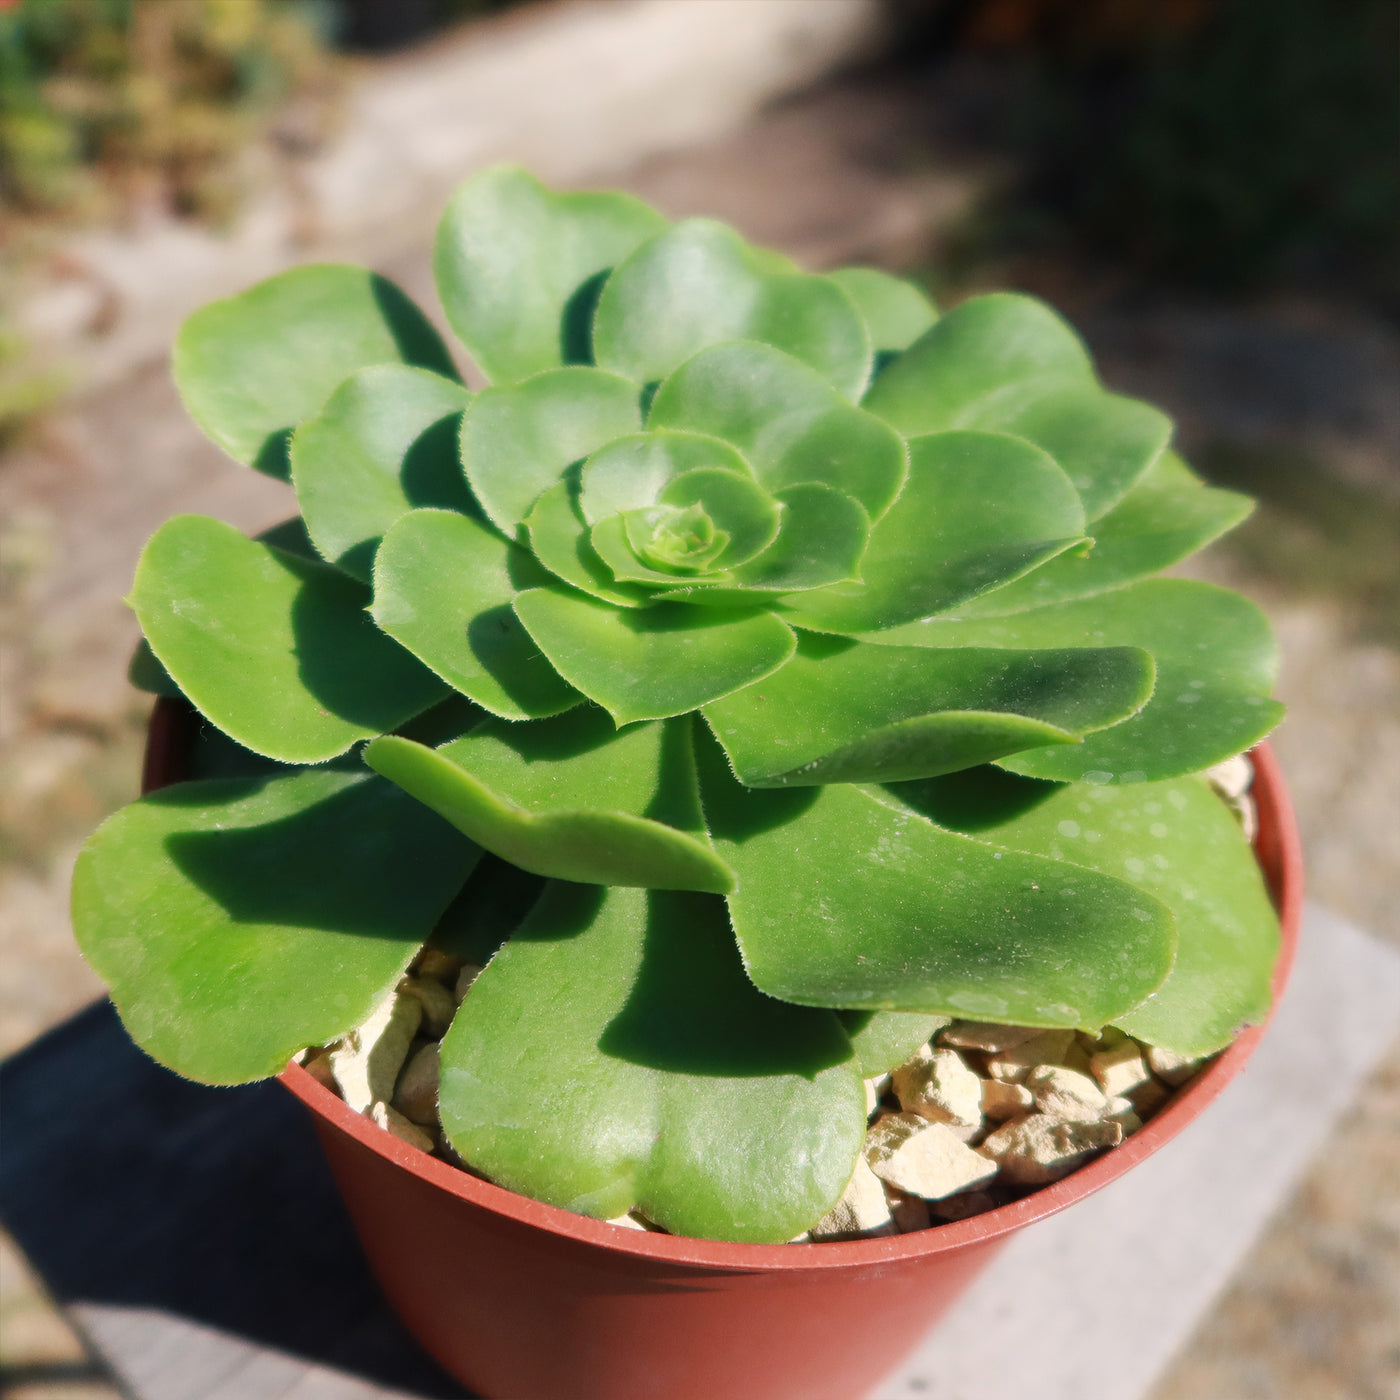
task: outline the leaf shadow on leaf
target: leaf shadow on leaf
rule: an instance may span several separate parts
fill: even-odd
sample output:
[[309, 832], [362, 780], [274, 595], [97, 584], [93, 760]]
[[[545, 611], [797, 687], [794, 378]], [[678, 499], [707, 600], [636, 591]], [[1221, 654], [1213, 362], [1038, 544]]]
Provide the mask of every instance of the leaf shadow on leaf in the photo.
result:
[[[460, 411], [445, 416], [431, 424], [414, 440], [403, 456], [399, 471], [400, 484], [409, 508], [434, 508], [455, 511], [486, 525], [486, 519], [465, 481], [458, 455], [458, 439], [462, 415]], [[383, 537], [382, 533], [364, 540], [344, 552], [335, 562], [357, 578], [367, 579], [371, 576], [373, 561]]]
[[696, 774], [691, 725], [685, 717], [663, 721], [657, 787], [642, 816], [685, 831], [694, 831], [703, 826], [698, 805], [698, 779]]
[[281, 481], [291, 482], [291, 468], [289, 448], [294, 428], [288, 427], [270, 433], [260, 446], [251, 465], [259, 472]]
[[[515, 705], [528, 712], [540, 699], [542, 684], [556, 679], [553, 669], [521, 625], [510, 604], [506, 603], [482, 610], [466, 621], [466, 637], [476, 661], [499, 686]], [[521, 645], [530, 649], [528, 655], [522, 658]]]
[[992, 765], [982, 765], [936, 777], [884, 784], [885, 789], [909, 807], [946, 829], [969, 834], [993, 829], [1030, 811], [1060, 791], [1064, 783], [1022, 777]]
[[321, 563], [321, 557], [311, 540], [303, 517], [296, 515], [253, 536], [260, 543], [267, 544], [315, 563]]
[[[299, 681], [328, 714], [374, 731], [385, 728], [385, 697], [396, 690], [422, 692], [426, 701], [436, 679], [414, 657], [377, 628], [368, 613], [369, 589], [323, 565], [316, 573], [298, 572], [304, 583], [292, 604], [291, 619]], [[447, 685], [439, 683], [440, 693], [446, 693]]]
[[372, 295], [404, 363], [433, 371], [460, 383], [460, 376], [448, 350], [436, 330], [413, 301], [393, 282], [378, 274], [371, 274], [370, 283]]
[[741, 843], [749, 837], [770, 831], [797, 819], [814, 805], [823, 790], [820, 786], [780, 789], [756, 789], [743, 786], [734, 776], [723, 750], [707, 726], [697, 724], [694, 742], [702, 805], [709, 830], [717, 840]]
[[[268, 924], [338, 932], [353, 936], [402, 940], [403, 934], [385, 926], [386, 901], [366, 901], [363, 881], [327, 878], [341, 858], [354, 861], [353, 853], [345, 854], [346, 832], [361, 830], [377, 811], [376, 796], [393, 790], [383, 779], [367, 778], [285, 817], [256, 826], [171, 833], [163, 843], [170, 860], [192, 882], [217, 902], [235, 924]], [[205, 804], [209, 799], [207, 784], [180, 784], [145, 799], [163, 805]], [[413, 861], [421, 831], [402, 833], [404, 861]], [[235, 795], [240, 799], [262, 791], [266, 780], [252, 780]], [[380, 839], [395, 840], [392, 826]]]
[[595, 361], [593, 345], [593, 326], [596, 309], [604, 287], [613, 270], [608, 266], [587, 278], [578, 286], [565, 303], [560, 323], [560, 345], [561, 363], [565, 365], [593, 365]]
[[429, 940], [432, 945], [450, 954], [483, 966], [516, 931], [539, 899], [548, 882], [545, 878], [524, 871], [487, 851], [441, 917]]
[[851, 1057], [850, 1043], [831, 1013], [792, 1006], [763, 996], [752, 985], [744, 972], [722, 897], [688, 892], [651, 890], [647, 896], [647, 913], [642, 956], [628, 999], [597, 1041], [601, 1053], [639, 1065], [694, 1076], [739, 1078], [791, 1075], [809, 1079]]

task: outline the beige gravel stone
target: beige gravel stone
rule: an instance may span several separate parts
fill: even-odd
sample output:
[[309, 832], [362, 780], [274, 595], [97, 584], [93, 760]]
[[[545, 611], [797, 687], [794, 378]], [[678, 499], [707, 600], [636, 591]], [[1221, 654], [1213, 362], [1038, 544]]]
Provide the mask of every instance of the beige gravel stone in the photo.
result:
[[459, 1005], [467, 994], [475, 980], [482, 970], [482, 966], [467, 961], [461, 967], [456, 980], [454, 991], [454, 999]]
[[431, 1040], [419, 1044], [412, 1052], [400, 1076], [392, 1102], [394, 1107], [414, 1122], [430, 1128], [436, 1124], [439, 1084], [439, 1044]]
[[1134, 1107], [1132, 1100], [1124, 1096], [1115, 1096], [1109, 1098], [1104, 1116], [1106, 1120], [1117, 1122], [1123, 1129], [1125, 1136], [1129, 1136], [1142, 1128], [1143, 1122]]
[[1032, 1069], [1043, 1064], [1061, 1064], [1075, 1043], [1075, 1032], [1067, 1029], [1053, 1029], [1038, 1032], [1028, 1040], [990, 1057], [987, 1062], [987, 1075], [1002, 1082], [1023, 1083]]
[[904, 1234], [928, 1228], [932, 1222], [928, 1203], [918, 1196], [914, 1196], [887, 1185], [886, 1192], [893, 1220], [899, 1234]]
[[893, 1235], [896, 1229], [883, 1185], [862, 1154], [857, 1160], [855, 1171], [842, 1196], [829, 1212], [810, 1229], [813, 1240], [838, 1240]]
[[1034, 1096], [1030, 1090], [1022, 1085], [988, 1079], [982, 1081], [982, 1111], [987, 1118], [1000, 1121], [1034, 1108]]
[[902, 1191], [933, 1201], [989, 1180], [996, 1174], [996, 1165], [958, 1139], [946, 1124], [931, 1122], [912, 1112], [891, 1115], [878, 1121], [866, 1135], [865, 1156], [874, 1172], [884, 1181]]
[[891, 1076], [887, 1073], [864, 1080], [867, 1118], [877, 1110], [880, 1100], [891, 1081]]
[[1238, 799], [1250, 790], [1253, 779], [1253, 769], [1251, 763], [1242, 753], [1204, 770], [1204, 775], [1212, 787], [1226, 799]]
[[983, 1022], [955, 1021], [936, 1035], [938, 1045], [954, 1048], [979, 1050], [989, 1053], [996, 1053], [1015, 1048], [1041, 1033], [1034, 1028]]
[[1020, 1184], [1040, 1184], [1055, 1181], [1067, 1175], [1096, 1151], [1119, 1144], [1124, 1135], [1121, 1125], [1115, 1122], [1087, 1122], [1056, 1119], [1039, 1112], [1012, 1119], [988, 1137], [977, 1151], [998, 1165], [1003, 1181]]
[[1030, 1072], [1025, 1085], [1033, 1094], [1037, 1108], [1047, 1116], [1068, 1121], [1094, 1121], [1103, 1117], [1107, 1108], [1107, 1097], [1092, 1078], [1075, 1070], [1053, 1065], [1043, 1065]]
[[1175, 1088], [1183, 1085], [1197, 1073], [1203, 1064], [1203, 1058], [1191, 1058], [1154, 1046], [1149, 1046], [1146, 1051], [1148, 1063], [1153, 1073], [1167, 1084]]
[[999, 1202], [989, 1191], [974, 1190], [960, 1193], [942, 1200], [930, 1202], [930, 1212], [937, 1220], [950, 1223], [969, 1218], [995, 1208]]
[[604, 1222], [621, 1228], [646, 1232], [646, 1228], [641, 1222], [635, 1219], [629, 1214], [619, 1216], [608, 1219]]
[[423, 1004], [417, 997], [399, 992], [396, 988], [360, 1027], [346, 1036], [342, 1045], [330, 1054], [331, 1067], [346, 1102], [359, 1113], [367, 1113], [373, 1103], [389, 1101], [423, 1016]]
[[981, 1125], [981, 1080], [956, 1051], [924, 1046], [908, 1061], [893, 1072], [891, 1079], [892, 1087], [903, 1109], [934, 1122], [947, 1123], [963, 1127], [975, 1128]]
[[413, 971], [418, 977], [430, 977], [450, 988], [454, 985], [465, 960], [436, 948], [428, 946], [420, 953]]
[[1107, 1096], [1121, 1095], [1151, 1079], [1151, 1072], [1136, 1042], [1125, 1038], [1119, 1045], [1097, 1051], [1090, 1056], [1090, 1072]]
[[422, 1033], [436, 1040], [445, 1034], [455, 1014], [457, 1003], [453, 994], [437, 979], [430, 977], [406, 977], [400, 989], [405, 993], [418, 999], [423, 1007]]
[[435, 1150], [435, 1139], [420, 1126], [412, 1122], [396, 1109], [384, 1102], [375, 1102], [369, 1115], [375, 1123], [406, 1143], [427, 1153]]
[[1154, 1077], [1133, 1089], [1127, 1095], [1141, 1119], [1145, 1120], [1161, 1108], [1172, 1097], [1172, 1090]]

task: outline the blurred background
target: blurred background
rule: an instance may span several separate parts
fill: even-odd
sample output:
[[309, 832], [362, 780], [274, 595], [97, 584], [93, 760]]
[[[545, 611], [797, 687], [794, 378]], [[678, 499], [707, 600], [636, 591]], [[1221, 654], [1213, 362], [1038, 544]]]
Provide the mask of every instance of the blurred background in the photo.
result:
[[[97, 820], [135, 795], [146, 704], [124, 681], [136, 625], [120, 602], [143, 540], [166, 515], [195, 509], [256, 530], [289, 514], [286, 487], [226, 462], [183, 415], [164, 358], [183, 315], [298, 260], [369, 262], [432, 307], [428, 248], [435, 216], [455, 183], [493, 160], [521, 160], [551, 183], [629, 188], [671, 215], [714, 214], [815, 269], [859, 261], [914, 276], [945, 306], [990, 287], [1024, 288], [1052, 301], [1085, 333], [1109, 387], [1157, 401], [1176, 416], [1181, 450], [1206, 476], [1259, 497], [1255, 516], [1191, 569], [1244, 590], [1272, 614], [1283, 653], [1280, 693], [1292, 711], [1275, 742], [1299, 806], [1315, 899], [1384, 940], [1400, 943], [1400, 261], [1400, 8], [1390, 0], [17, 0], [0, 0], [0, 957], [0, 1055], [9, 1054], [101, 993], [70, 942], [65, 895], [75, 849]], [[1154, 1400], [1369, 1400], [1400, 1395], [1400, 1047], [1392, 1047], [1321, 1158], [1160, 1384]], [[106, 1400], [118, 1393], [61, 1320], [12, 1243], [0, 1250], [0, 1390], [8, 1400]]]

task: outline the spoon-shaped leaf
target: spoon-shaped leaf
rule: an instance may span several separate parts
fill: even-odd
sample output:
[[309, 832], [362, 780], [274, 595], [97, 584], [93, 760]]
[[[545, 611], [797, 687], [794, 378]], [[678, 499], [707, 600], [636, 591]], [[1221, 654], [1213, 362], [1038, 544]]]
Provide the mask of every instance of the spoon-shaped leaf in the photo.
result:
[[1114, 508], [1093, 523], [1094, 546], [1086, 553], [1065, 552], [1019, 579], [963, 604], [948, 615], [957, 618], [994, 617], [1100, 593], [1146, 577], [1186, 558], [1245, 519], [1254, 506], [1250, 498], [1235, 492], [1206, 486], [1174, 452], [1164, 452]]
[[376, 558], [373, 615], [379, 626], [456, 689], [492, 713], [516, 720], [556, 714], [581, 702], [579, 694], [558, 676], [522, 629], [510, 605], [520, 589], [544, 583], [549, 578], [527, 551], [506, 541], [472, 518], [449, 511], [422, 509], [406, 514], [386, 535]]
[[877, 357], [902, 351], [920, 337], [938, 318], [938, 311], [921, 289], [912, 282], [873, 268], [863, 267], [848, 267], [827, 274], [850, 298], [860, 312], [868, 328]]
[[717, 850], [738, 875], [728, 906], [747, 971], [758, 988], [786, 1001], [863, 1010], [903, 1010], [1041, 1026], [1099, 1027], [1137, 1005], [1162, 983], [1171, 967], [1176, 935], [1170, 912], [1151, 896], [1120, 880], [1036, 856], [1002, 850], [942, 828], [861, 788], [843, 784], [789, 791], [755, 791], [736, 784], [715, 744], [697, 738], [703, 804]]
[[448, 206], [438, 230], [433, 264], [439, 295], [449, 323], [487, 376], [497, 384], [510, 384], [544, 369], [590, 360], [589, 327], [600, 276], [666, 225], [663, 217], [633, 197], [618, 193], [552, 193], [521, 168], [498, 166], [462, 185]]
[[286, 442], [298, 424], [319, 411], [339, 383], [366, 366], [388, 363], [416, 365], [455, 379], [452, 359], [432, 325], [395, 284], [363, 268], [326, 263], [295, 268], [265, 280], [245, 292], [204, 306], [185, 321], [174, 347], [173, 374], [188, 411], [205, 433], [235, 460], [283, 480], [289, 476]]
[[783, 599], [785, 610], [795, 625], [842, 633], [874, 631], [929, 616], [1014, 579], [1079, 542], [1085, 525], [1078, 495], [1062, 470], [1047, 454], [1026, 441], [1001, 434], [959, 431], [933, 434], [910, 443], [910, 478], [898, 500], [873, 528], [861, 565], [862, 584], [841, 584]]
[[[1108, 873], [1146, 890], [1172, 910], [1179, 931], [1176, 960], [1166, 983], [1141, 1005], [1115, 1021], [1133, 1036], [1191, 1057], [1212, 1053], [1230, 1042], [1244, 1025], [1261, 1021], [1271, 1003], [1270, 980], [1279, 945], [1278, 923], [1255, 859], [1234, 818], [1202, 779], [1190, 778], [1131, 786], [1055, 786], [1006, 775], [999, 784], [979, 772], [896, 786], [889, 790], [930, 818], [954, 829], [973, 828], [982, 839]], [[1002, 793], [1003, 811], [987, 810], [988, 788]], [[1020, 789], [1041, 789], [1038, 802], [1026, 803]]]
[[1114, 724], [1139, 711], [1152, 692], [1154, 667], [1148, 653], [1129, 647], [1088, 650], [1004, 651], [971, 648], [937, 651], [914, 647], [881, 647], [807, 634], [792, 659], [766, 680], [705, 706], [703, 712], [743, 783], [755, 787], [898, 780], [954, 771], [1040, 745], [1072, 743], [1086, 733]]
[[537, 499], [560, 480], [566, 468], [619, 436], [637, 431], [641, 423], [637, 386], [625, 379], [588, 367], [569, 367], [541, 373], [510, 388], [488, 389], [477, 396], [463, 416], [460, 447], [462, 463], [477, 499], [492, 521], [511, 539]]
[[86, 958], [108, 984], [127, 1029], [148, 1054], [180, 1074], [219, 1085], [275, 1075], [300, 1048], [325, 1042], [362, 1023], [391, 989], [480, 854], [445, 822], [386, 782], [364, 775], [317, 770], [269, 779], [216, 779], [166, 788], [122, 809], [93, 834], [74, 873], [73, 914], [76, 935]]
[[618, 724], [681, 714], [766, 676], [789, 658], [796, 643], [791, 629], [771, 614], [704, 612], [674, 603], [623, 612], [577, 593], [552, 586], [523, 591], [515, 601], [515, 611], [528, 632], [562, 677], [610, 712]]
[[1028, 380], [1056, 380], [1093, 387], [1096, 382], [1090, 357], [1076, 333], [1050, 308], [1031, 297], [1007, 292], [971, 298], [944, 316], [883, 371], [865, 398], [865, 407], [910, 437], [971, 425], [990, 410], [995, 395], [1006, 395], [1011, 402], [1020, 397]]
[[1070, 748], [1037, 750], [1000, 760], [1002, 766], [1027, 775], [1064, 781], [1137, 783], [1199, 771], [1249, 747], [1279, 722], [1282, 707], [1268, 698], [1276, 668], [1276, 647], [1263, 611], [1239, 594], [1207, 583], [1182, 579], [1148, 579], [1105, 594], [1002, 617], [965, 621], [936, 619], [866, 636], [875, 643], [961, 648], [971, 646], [1138, 646], [1152, 654], [1158, 671], [1153, 696], [1139, 714]]
[[695, 353], [720, 342], [747, 339], [774, 346], [807, 365], [849, 400], [859, 395], [869, 376], [872, 354], [869, 335], [859, 313], [845, 293], [825, 278], [771, 269], [731, 228], [713, 221], [696, 219], [679, 223], [645, 243], [613, 272], [599, 298], [593, 330], [597, 363], [643, 384], [662, 380]]
[[965, 426], [1005, 432], [1026, 438], [1049, 453], [1065, 471], [1080, 494], [1087, 520], [1095, 521], [1116, 504], [1162, 454], [1173, 432], [1170, 418], [1144, 402], [1105, 392], [1095, 385], [1053, 382], [1038, 389], [1031, 386], [1013, 397], [996, 396], [967, 416]]
[[581, 709], [557, 718], [526, 725], [490, 721], [436, 751], [394, 735], [377, 738], [365, 751], [365, 762], [429, 806], [486, 849], [530, 873], [581, 882], [727, 892], [733, 883], [731, 871], [709, 846], [700, 815], [689, 726], [684, 720], [638, 725], [620, 731], [597, 709]]
[[341, 754], [357, 740], [395, 728], [444, 697], [447, 687], [417, 660], [374, 626], [367, 613], [368, 590], [336, 569], [249, 539], [232, 527], [201, 515], [176, 516], [162, 525], [143, 550], [129, 599], [153, 652], [183, 692], [209, 720], [245, 747], [285, 763], [317, 763]]
[[475, 509], [463, 479], [457, 453], [457, 417], [471, 396], [461, 384], [423, 370], [404, 366], [376, 366], [353, 375], [337, 388], [319, 414], [303, 423], [293, 437], [290, 449], [293, 481], [306, 525], [321, 555], [363, 582], [371, 582], [374, 555], [385, 530], [414, 507], [440, 507], [461, 511]]
[[692, 357], [661, 384], [648, 414], [649, 428], [678, 428], [712, 435], [732, 444], [743, 453], [758, 480], [773, 493], [798, 483], [824, 483], [859, 501], [873, 519], [885, 513], [907, 477], [907, 450], [899, 436], [878, 419], [849, 403], [808, 366], [773, 346], [744, 342], [716, 346]]
[[783, 1005], [759, 994], [744, 977], [720, 899], [700, 895], [555, 884], [474, 984], [442, 1046], [441, 1116], [448, 1137], [467, 1160], [503, 1186], [569, 1209], [607, 1219], [634, 1208], [678, 1235], [759, 1242], [788, 1240], [826, 1212], [848, 1182], [865, 1130], [864, 1094], [848, 1041], [833, 1014]]

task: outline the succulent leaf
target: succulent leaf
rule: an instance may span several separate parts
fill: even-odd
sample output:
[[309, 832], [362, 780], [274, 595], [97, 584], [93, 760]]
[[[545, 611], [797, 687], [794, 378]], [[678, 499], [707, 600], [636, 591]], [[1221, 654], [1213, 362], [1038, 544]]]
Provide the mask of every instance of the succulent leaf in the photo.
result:
[[920, 1049], [949, 1018], [922, 1013], [837, 1011], [837, 1015], [850, 1040], [863, 1076], [869, 1078], [882, 1074], [904, 1063]]
[[833, 1013], [783, 1005], [757, 992], [744, 976], [719, 898], [705, 895], [555, 884], [477, 979], [443, 1044], [440, 1104], [444, 1129], [458, 1151], [505, 1186], [572, 1210], [606, 1219], [635, 1208], [673, 1233], [759, 1242], [788, 1240], [827, 1211], [849, 1179], [866, 1128], [863, 1090], [849, 1042]]
[[512, 540], [538, 498], [559, 481], [567, 468], [618, 437], [640, 428], [640, 410], [637, 386], [628, 380], [588, 367], [568, 367], [540, 373], [514, 386], [484, 389], [462, 417], [460, 452], [467, 478], [486, 515]]
[[666, 225], [661, 216], [633, 197], [612, 193], [554, 193], [518, 167], [495, 167], [467, 182], [451, 200], [439, 226], [433, 257], [438, 293], [450, 325], [488, 377], [500, 386], [561, 365], [590, 362], [589, 328], [600, 278]]
[[685, 362], [660, 385], [648, 415], [648, 428], [676, 428], [711, 435], [734, 445], [744, 455], [758, 481], [772, 492], [797, 484], [817, 482], [838, 489], [859, 502], [873, 519], [883, 514], [899, 494], [907, 475], [907, 449], [898, 435], [872, 415], [852, 405], [806, 365], [770, 345], [742, 342], [714, 346]]
[[1023, 439], [992, 433], [951, 430], [911, 441], [909, 481], [893, 508], [875, 524], [860, 565], [862, 581], [783, 598], [784, 612], [796, 626], [849, 634], [882, 630], [936, 614], [1016, 578], [1083, 541], [1084, 521], [1080, 499], [1066, 475], [1048, 455]]
[[726, 341], [751, 340], [776, 347], [812, 368], [848, 400], [858, 397], [869, 376], [872, 360], [870, 337], [861, 316], [845, 293], [825, 278], [773, 267], [726, 225], [696, 218], [673, 226], [639, 247], [608, 279], [599, 298], [594, 323], [594, 347], [598, 364], [644, 384], [662, 381], [697, 352]]
[[878, 647], [848, 639], [805, 634], [793, 658], [767, 679], [702, 708], [741, 782], [752, 787], [803, 786], [833, 782], [885, 782], [954, 771], [1044, 744], [1072, 744], [1088, 732], [1112, 726], [1142, 708], [1152, 692], [1154, 669], [1149, 654], [1134, 647], [1024, 652], [969, 648], [941, 651], [912, 647]]
[[321, 411], [295, 431], [290, 448], [292, 478], [305, 524], [321, 556], [366, 584], [371, 582], [374, 554], [386, 530], [414, 507], [436, 507], [474, 514], [476, 506], [462, 479], [456, 444], [459, 414], [471, 396], [462, 385], [425, 370], [387, 364], [360, 371], [339, 385]]
[[1069, 749], [1033, 751], [1003, 760], [1001, 765], [1028, 776], [1095, 783], [1151, 781], [1198, 771], [1250, 747], [1279, 721], [1282, 708], [1268, 697], [1276, 669], [1276, 647], [1263, 611], [1240, 595], [1208, 583], [1181, 579], [1148, 579], [1108, 593], [997, 618], [962, 621], [936, 619], [866, 636], [868, 642], [937, 647], [1018, 647], [1034, 639], [1039, 646], [1138, 646], [1153, 655], [1158, 673], [1153, 697], [1139, 713]]
[[937, 309], [920, 288], [908, 281], [877, 269], [865, 267], [849, 267], [826, 274], [850, 297], [866, 324], [877, 358], [901, 352], [920, 337], [939, 318]]
[[404, 362], [456, 379], [456, 369], [438, 334], [416, 306], [392, 282], [363, 268], [334, 264], [295, 267], [237, 295], [207, 305], [186, 319], [175, 345], [173, 367], [176, 384], [193, 419], [214, 442], [236, 460], [280, 479], [289, 477], [287, 443], [295, 427], [319, 411], [338, 385], [357, 370], [377, 364]]
[[386, 782], [362, 773], [306, 771], [273, 778], [214, 780], [176, 785], [133, 803], [105, 822], [85, 847], [74, 874], [74, 924], [83, 953], [109, 986], [128, 1031], [147, 1053], [182, 1074], [220, 1085], [275, 1075], [303, 1047], [325, 1042], [362, 1023], [391, 989], [476, 861], [479, 851], [438, 817]]
[[692, 610], [676, 602], [622, 612], [574, 591], [552, 586], [527, 590], [516, 597], [515, 612], [529, 634], [562, 677], [611, 713], [618, 725], [682, 714], [764, 677], [786, 661], [795, 648], [795, 636], [786, 624], [770, 613]]
[[378, 626], [453, 687], [492, 713], [516, 720], [553, 715], [580, 703], [583, 698], [545, 661], [515, 615], [511, 605], [521, 589], [538, 586], [550, 578], [528, 551], [507, 541], [465, 514], [424, 508], [407, 513], [388, 531], [376, 560], [373, 617]]
[[534, 874], [579, 882], [727, 892], [734, 882], [731, 870], [712, 850], [700, 814], [688, 720], [645, 723], [616, 730], [602, 712], [587, 708], [525, 726], [490, 720], [436, 751], [396, 736], [382, 736], [367, 747], [364, 761], [450, 821], [482, 847]]
[[996, 293], [973, 298], [945, 314], [885, 370], [865, 397], [864, 406], [910, 438], [972, 425], [999, 401], [1015, 402], [1031, 385], [1037, 392], [1053, 383], [1092, 387], [1097, 383], [1089, 356], [1076, 333], [1048, 307], [1028, 295]]
[[1245, 519], [1254, 506], [1250, 498], [1235, 492], [1206, 486], [1174, 452], [1163, 453], [1115, 507], [1093, 523], [1093, 547], [1086, 553], [1067, 551], [1018, 580], [971, 600], [946, 615], [958, 618], [995, 617], [1099, 593], [1136, 581], [1183, 560]]
[[245, 747], [285, 763], [317, 763], [345, 752], [354, 742], [397, 727], [444, 697], [446, 686], [372, 622], [367, 613], [368, 589], [336, 569], [249, 539], [234, 528], [205, 516], [176, 516], [161, 526], [142, 552], [129, 600], [157, 660], [205, 717]]
[[889, 789], [912, 807], [949, 828], [974, 830], [980, 839], [1114, 875], [1154, 895], [1173, 912], [1178, 930], [1177, 956], [1166, 982], [1139, 1006], [1117, 1018], [1116, 1024], [1133, 1036], [1193, 1058], [1214, 1053], [1232, 1040], [1242, 1026], [1262, 1021], [1270, 1004], [1270, 980], [1279, 945], [1278, 923], [1254, 857], [1235, 820], [1204, 780], [1195, 777], [1130, 786], [1052, 785], [1009, 776], [998, 787], [1003, 805], [1001, 812], [987, 811], [985, 774], [975, 771], [921, 783], [899, 784]]
[[1113, 508], [1161, 455], [1171, 436], [1172, 420], [1147, 404], [1090, 386], [1052, 381], [1044, 386], [1031, 385], [1014, 397], [997, 396], [971, 415], [965, 426], [1009, 433], [1037, 444], [1060, 464], [1080, 494], [1087, 520], [1093, 522]]
[[946, 829], [861, 787], [839, 783], [787, 791], [754, 791], [735, 782], [714, 743], [697, 742], [702, 801], [717, 851], [738, 877], [727, 902], [746, 968], [756, 987], [785, 1001], [860, 1010], [899, 1010], [1003, 1021], [1030, 1026], [1097, 1028], [1137, 1006], [1164, 982], [1172, 964], [1177, 935], [1171, 914], [1161, 902], [1127, 882], [1042, 857], [999, 848]]

